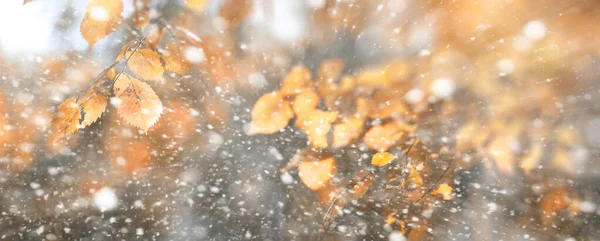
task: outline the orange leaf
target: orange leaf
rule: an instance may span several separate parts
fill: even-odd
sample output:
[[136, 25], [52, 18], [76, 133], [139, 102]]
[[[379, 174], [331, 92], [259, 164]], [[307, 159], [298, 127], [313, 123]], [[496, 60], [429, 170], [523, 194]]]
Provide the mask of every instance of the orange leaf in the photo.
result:
[[93, 45], [107, 35], [115, 31], [122, 22], [121, 12], [123, 11], [123, 4], [121, 0], [91, 0], [87, 6], [85, 16], [80, 26], [80, 32], [92, 50]]
[[251, 115], [252, 121], [248, 133], [249, 135], [256, 134], [271, 134], [276, 132], [287, 126], [290, 119], [293, 118], [294, 114], [290, 105], [289, 101], [285, 100], [283, 95], [279, 92], [272, 92], [264, 95], [258, 99], [253, 108]]
[[430, 194], [434, 195], [438, 194], [442, 195], [443, 200], [448, 200], [452, 199], [452, 194], [453, 188], [447, 184], [444, 184], [446, 183], [440, 185]]
[[300, 64], [292, 69], [288, 75], [283, 79], [282, 84], [280, 90], [283, 95], [288, 96], [294, 95], [302, 92], [312, 90], [314, 89], [314, 85], [312, 81], [312, 76], [310, 70]]
[[139, 128], [145, 132], [158, 121], [163, 109], [161, 101], [151, 87], [147, 84], [124, 73], [119, 76], [114, 85], [114, 90], [115, 96], [119, 101], [116, 102], [117, 111], [122, 118], [132, 126]]
[[366, 194], [368, 190], [372, 185], [377, 178], [377, 174], [376, 176], [372, 171], [362, 170], [354, 176], [351, 185], [349, 192], [351, 194], [353, 199], [356, 200], [360, 198]]
[[339, 148], [347, 145], [355, 139], [358, 138], [363, 131], [364, 122], [364, 118], [351, 118], [342, 123], [336, 124], [335, 123], [334, 127], [333, 136], [333, 141], [332, 148]]
[[182, 46], [175, 43], [169, 43], [165, 48], [162, 53], [164, 57], [166, 69], [170, 71], [178, 74], [183, 75], [189, 70], [192, 64], [188, 61], [182, 56]]
[[405, 137], [416, 129], [416, 126], [407, 124], [400, 120], [396, 120], [379, 126], [375, 126], [371, 128], [365, 133], [364, 138], [364, 142], [369, 148], [381, 151], [384, 151], [388, 149], [401, 139], [403, 137]]
[[189, 8], [196, 12], [200, 12], [203, 10], [207, 3], [207, 0], [185, 0], [185, 2], [188, 7]]
[[153, 29], [148, 35], [146, 39], [146, 44], [149, 48], [154, 49], [156, 49], [163, 37], [164, 33], [164, 29], [162, 28], [156, 28], [158, 29]]
[[138, 0], [135, 0], [133, 4], [135, 8], [134, 21], [136, 25], [137, 26], [143, 31], [145, 28], [150, 22], [151, 18], [150, 13], [150, 9], [148, 5], [149, 0], [142, 1]]
[[54, 142], [69, 135], [73, 133], [79, 129], [79, 121], [82, 117], [81, 115], [80, 108], [75, 98], [71, 97], [63, 102], [58, 108], [53, 117], [52, 124], [52, 130], [54, 137]]
[[381, 167], [379, 166], [384, 166], [396, 159], [396, 156], [393, 155], [387, 152], [381, 152], [376, 154], [372, 157], [371, 164], [371, 165]]
[[311, 112], [304, 113], [296, 118], [295, 126], [303, 130], [308, 136], [308, 142], [315, 148], [319, 148], [323, 149], [328, 147], [327, 134], [331, 128], [331, 124], [337, 119], [338, 113], [334, 111], [324, 111], [315, 109]]
[[81, 123], [83, 127], [89, 126], [100, 118], [102, 114], [105, 110], [108, 103], [108, 92], [103, 89], [103, 84], [104, 86], [106, 80], [102, 80], [92, 85], [83, 98], [78, 100], [78, 104], [82, 106], [83, 113], [83, 120]]
[[160, 78], [164, 72], [160, 58], [160, 57], [154, 50], [150, 49], [140, 49], [136, 51], [131, 50], [127, 53], [127, 57], [131, 56], [128, 62], [128, 65], [132, 72], [139, 77], [146, 80], [154, 80]]
[[292, 107], [297, 116], [308, 112], [312, 111], [316, 108], [320, 101], [319, 96], [313, 91], [308, 91], [300, 93], [296, 96], [293, 102]]
[[537, 167], [539, 163], [541, 160], [543, 148], [543, 144], [540, 141], [533, 143], [527, 154], [521, 159], [520, 167], [522, 168], [525, 173], [529, 173], [533, 168]]
[[336, 162], [333, 156], [326, 156], [325, 158], [317, 161], [310, 161], [306, 160], [301, 162], [298, 167], [299, 172], [299, 176], [301, 180], [309, 189], [314, 190], [318, 190], [326, 185], [332, 178], [336, 170]]

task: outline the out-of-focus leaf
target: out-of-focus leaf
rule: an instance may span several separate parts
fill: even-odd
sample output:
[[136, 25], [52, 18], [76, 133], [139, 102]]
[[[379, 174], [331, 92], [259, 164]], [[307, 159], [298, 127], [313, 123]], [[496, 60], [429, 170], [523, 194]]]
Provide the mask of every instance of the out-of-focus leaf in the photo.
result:
[[540, 162], [543, 152], [543, 143], [538, 141], [539, 142], [534, 142], [526, 155], [521, 159], [520, 166], [525, 173], [529, 173], [533, 168], [537, 167]]
[[300, 163], [298, 167], [299, 175], [301, 180], [309, 189], [314, 190], [318, 190], [328, 184], [328, 183], [333, 177], [336, 170], [336, 162], [333, 156], [329, 155], [325, 155], [322, 159], [315, 161], [309, 160], [305, 160]]
[[248, 133], [249, 135], [256, 134], [272, 134], [282, 129], [288, 125], [290, 119], [293, 118], [294, 114], [289, 101], [284, 99], [284, 96], [279, 92], [272, 92], [264, 95], [258, 99], [253, 108], [251, 115], [252, 120]]
[[442, 196], [443, 200], [448, 200], [452, 199], [452, 194], [453, 188], [447, 184], [444, 184], [446, 183], [440, 185], [430, 194], [434, 195], [439, 194]]
[[121, 0], [91, 0], [87, 6], [85, 16], [80, 26], [80, 32], [89, 45], [90, 49], [92, 49], [93, 45], [107, 35], [115, 31], [122, 22], [121, 12], [123, 11], [123, 4]]
[[286, 96], [291, 96], [305, 91], [309, 91], [314, 89], [314, 84], [312, 81], [312, 75], [309, 69], [301, 65], [298, 65], [292, 69], [288, 75], [283, 79], [281, 88], [280, 89], [281, 93]]
[[381, 153], [377, 153], [372, 157], [371, 164], [371, 165], [381, 167], [379, 166], [384, 166], [396, 159], [396, 156], [393, 155], [387, 152], [379, 152]]
[[182, 50], [183, 46], [179, 45], [175, 43], [169, 43], [165, 48], [162, 53], [165, 61], [165, 65], [166, 69], [170, 71], [178, 74], [183, 75], [189, 70], [192, 64], [183, 57]]
[[188, 7], [189, 8], [198, 13], [202, 11], [207, 4], [209, 2], [206, 0], [186, 0], [184, 1]]
[[295, 126], [304, 131], [308, 136], [308, 140], [309, 144], [316, 148], [324, 149], [328, 147], [327, 133], [331, 130], [331, 124], [337, 119], [338, 113], [334, 111], [324, 111], [316, 109], [311, 112], [305, 113], [297, 117], [295, 124]]

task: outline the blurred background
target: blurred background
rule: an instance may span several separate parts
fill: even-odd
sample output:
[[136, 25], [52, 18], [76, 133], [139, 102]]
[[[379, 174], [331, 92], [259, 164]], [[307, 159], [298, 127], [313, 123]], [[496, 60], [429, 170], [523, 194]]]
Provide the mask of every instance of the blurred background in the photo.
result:
[[[600, 148], [600, 2], [589, 0], [554, 1], [540, 0], [457, 0], [453, 1], [371, 0], [124, 0], [123, 23], [90, 50], [79, 29], [89, 1], [83, 0], [0, 0], [0, 235], [0, 240], [451, 240], [598, 240], [600, 236], [600, 167], [598, 159]], [[80, 130], [59, 146], [49, 140], [52, 116], [59, 104], [68, 98], [82, 94], [95, 76], [113, 63], [118, 53], [129, 41], [141, 38], [159, 27], [200, 39], [199, 51], [185, 57], [195, 63], [185, 74], [165, 73], [160, 80], [149, 82], [165, 106], [159, 121], [146, 134], [124, 123], [110, 106], [97, 123]], [[295, 167], [285, 168], [301, 150], [309, 150], [308, 135], [292, 123], [273, 134], [248, 135], [253, 106], [262, 95], [280, 89], [282, 79], [296, 66], [304, 65], [312, 72], [314, 83], [326, 77], [330, 61], [343, 64], [329, 82], [342, 84], [344, 75], [358, 82], [341, 94], [321, 93], [322, 109], [343, 114], [355, 111], [357, 98], [371, 99], [375, 106], [355, 138], [342, 145], [310, 149], [335, 157], [336, 170], [327, 188], [312, 191], [300, 178]], [[403, 119], [417, 128], [397, 140], [383, 134], [389, 152], [400, 155], [410, 140], [421, 139], [420, 151], [398, 162], [408, 168], [416, 160], [424, 164], [417, 175], [421, 181], [415, 191], [390, 187], [397, 173], [384, 173], [362, 197], [347, 204], [342, 214], [325, 227], [322, 222], [331, 197], [360, 171], [371, 170], [370, 157], [380, 149], [362, 137], [367, 131]], [[423, 205], [415, 200], [435, 183], [449, 164], [451, 170], [440, 180], [454, 188], [448, 201], [431, 194]], [[139, 9], [147, 9], [150, 22], [142, 29], [135, 21]], [[443, 147], [448, 153], [431, 159], [420, 157], [436, 153]], [[166, 33], [163, 45], [176, 39]]]

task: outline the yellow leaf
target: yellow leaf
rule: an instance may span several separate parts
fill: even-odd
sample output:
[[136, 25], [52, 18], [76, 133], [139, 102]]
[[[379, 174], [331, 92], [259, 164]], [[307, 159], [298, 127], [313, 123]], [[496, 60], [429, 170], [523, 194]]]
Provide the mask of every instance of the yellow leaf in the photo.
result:
[[292, 107], [296, 115], [301, 115], [301, 114], [313, 111], [317, 106], [318, 105], [320, 100], [318, 95], [313, 91], [307, 91], [301, 93], [296, 96], [293, 102]]
[[108, 103], [108, 92], [103, 89], [103, 85], [105, 84], [105, 79], [94, 84], [90, 88], [86, 93], [84, 97], [78, 100], [78, 104], [83, 107], [83, 120], [81, 123], [83, 127], [89, 126], [93, 123], [99, 118], [105, 110]]
[[440, 185], [432, 192], [432, 196], [433, 195], [439, 194], [442, 195], [443, 200], [448, 200], [452, 199], [452, 194], [453, 188], [447, 184], [446, 185], [445, 183]]
[[286, 96], [291, 96], [305, 91], [314, 90], [314, 85], [312, 81], [312, 76], [310, 70], [300, 64], [292, 69], [288, 75], [283, 79], [281, 88], [280, 89], [281, 93]]
[[148, 80], [154, 80], [160, 78], [164, 72], [160, 58], [160, 57], [156, 52], [151, 49], [140, 49], [136, 51], [130, 50], [125, 57], [129, 57], [128, 65], [132, 72], [137, 76], [143, 79]]
[[289, 101], [285, 100], [283, 95], [278, 92], [272, 92], [264, 95], [258, 99], [253, 108], [251, 115], [252, 121], [248, 133], [249, 135], [256, 134], [271, 134], [276, 132], [287, 126], [290, 119], [293, 118], [294, 114], [290, 105]]
[[312, 111], [304, 113], [296, 118], [295, 126], [303, 130], [308, 136], [308, 141], [314, 148], [318, 148], [322, 149], [328, 147], [327, 135], [331, 128], [331, 124], [337, 119], [338, 113], [334, 111], [324, 111], [316, 109]]
[[370, 171], [364, 170], [362, 170], [355, 175], [351, 183], [352, 187], [350, 188], [349, 193], [352, 194], [352, 199], [356, 200], [360, 198], [366, 194], [368, 190], [372, 185], [377, 178], [377, 175], [376, 175]]
[[123, 4], [121, 0], [91, 0], [87, 6], [85, 16], [80, 26], [80, 32], [92, 50], [93, 45], [107, 35], [115, 31], [122, 22], [121, 12], [123, 11]]
[[407, 137], [409, 133], [416, 131], [416, 125], [412, 125], [408, 124], [401, 120], [397, 120], [378, 126], [374, 126], [367, 131], [364, 136], [364, 142], [369, 148], [374, 149], [380, 151], [384, 151], [390, 148], [402, 138]]
[[352, 118], [348, 118], [345, 122], [334, 125], [333, 137], [333, 141], [332, 148], [339, 148], [347, 145], [355, 139], [358, 138], [363, 131], [364, 122], [365, 120], [363, 118], [356, 117]]
[[170, 71], [178, 74], [183, 75], [189, 70], [192, 64], [183, 57], [182, 50], [182, 46], [174, 43], [169, 43], [165, 48], [162, 53], [164, 57], [166, 69]]
[[156, 28], [158, 29], [153, 29], [148, 35], [146, 39], [146, 44], [149, 48], [154, 49], [156, 49], [163, 37], [164, 33], [164, 28]]
[[381, 167], [386, 165], [397, 158], [393, 155], [387, 152], [381, 152], [376, 154], [372, 157], [371, 164], [371, 165]]
[[[125, 57], [125, 53], [129, 51], [136, 42], [137, 41], [133, 40], [123, 46], [117, 56], [115, 60], [119, 61], [120, 60], [124, 57]], [[129, 57], [129, 56], [130, 55], [126, 56]]]
[[71, 97], [63, 102], [58, 108], [53, 117], [52, 124], [52, 130], [54, 137], [54, 142], [69, 135], [73, 133], [79, 129], [79, 122], [81, 115], [80, 108], [75, 98]]
[[114, 96], [119, 99], [116, 104], [117, 111], [122, 118], [131, 125], [147, 132], [149, 128], [157, 122], [162, 112], [163, 108], [162, 103], [157, 95], [149, 85], [124, 73], [119, 76], [114, 85]]
[[539, 164], [540, 160], [541, 160], [543, 148], [543, 144], [540, 142], [535, 142], [529, 150], [529, 151], [521, 160], [520, 166], [526, 174], [527, 173], [528, 173]]
[[185, 2], [188, 7], [189, 8], [196, 12], [200, 12], [203, 10], [207, 3], [207, 0], [185, 0]]
[[327, 185], [332, 178], [335, 172], [336, 168], [336, 162], [333, 156], [327, 156], [326, 158], [316, 161], [312, 161], [306, 160], [301, 162], [298, 167], [299, 172], [299, 176], [301, 180], [306, 186], [312, 190], [317, 190], [322, 188]]
[[135, 24], [143, 31], [145, 28], [150, 22], [151, 18], [150, 13], [150, 9], [148, 5], [148, 3], [151, 1], [149, 0], [142, 1], [138, 0], [134, 0], [134, 5], [135, 9], [134, 20]]

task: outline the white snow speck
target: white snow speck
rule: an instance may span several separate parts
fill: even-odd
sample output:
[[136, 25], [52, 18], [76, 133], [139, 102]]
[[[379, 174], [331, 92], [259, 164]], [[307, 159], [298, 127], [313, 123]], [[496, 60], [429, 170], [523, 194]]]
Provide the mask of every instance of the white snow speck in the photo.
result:
[[286, 172], [281, 175], [281, 181], [285, 184], [292, 184], [293, 182], [293, 177], [287, 172]]
[[394, 231], [393, 233], [392, 231], [388, 237], [389, 241], [404, 241], [408, 240], [404, 237], [404, 235], [398, 231]]
[[408, 103], [415, 104], [419, 102], [423, 99], [424, 95], [423, 91], [420, 89], [416, 88], [411, 90], [406, 94], [405, 98]]
[[587, 213], [591, 213], [595, 211], [596, 209], [596, 204], [588, 201], [584, 201], [580, 203], [579, 208], [582, 212]]
[[523, 28], [523, 32], [525, 36], [526, 37], [531, 40], [539, 40], [543, 39], [546, 35], [547, 34], [547, 30], [545, 26], [545, 24], [540, 21], [536, 20], [527, 23]]
[[453, 94], [455, 90], [455, 85], [453, 80], [446, 78], [437, 78], [433, 83], [431, 87], [431, 90], [436, 97], [445, 99], [451, 97]]
[[183, 57], [187, 60], [193, 63], [201, 63], [205, 60], [205, 56], [204, 52], [202, 48], [194, 47], [185, 47], [187, 48], [183, 49]]
[[509, 74], [514, 72], [515, 71], [515, 67], [513, 61], [509, 59], [500, 59], [496, 64], [496, 68], [501, 72], [505, 74]]
[[136, 231], [136, 235], [140, 236], [144, 234], [144, 229], [142, 228], [137, 228]]
[[98, 191], [94, 194], [93, 200], [96, 207], [102, 211], [102, 212], [114, 209], [117, 206], [118, 202], [118, 198], [115, 193], [115, 192], [112, 188], [104, 187]]
[[109, 17], [109, 13], [106, 8], [105, 8], [101, 6], [92, 6], [90, 9], [90, 17], [95, 20], [98, 21], [107, 21]]

